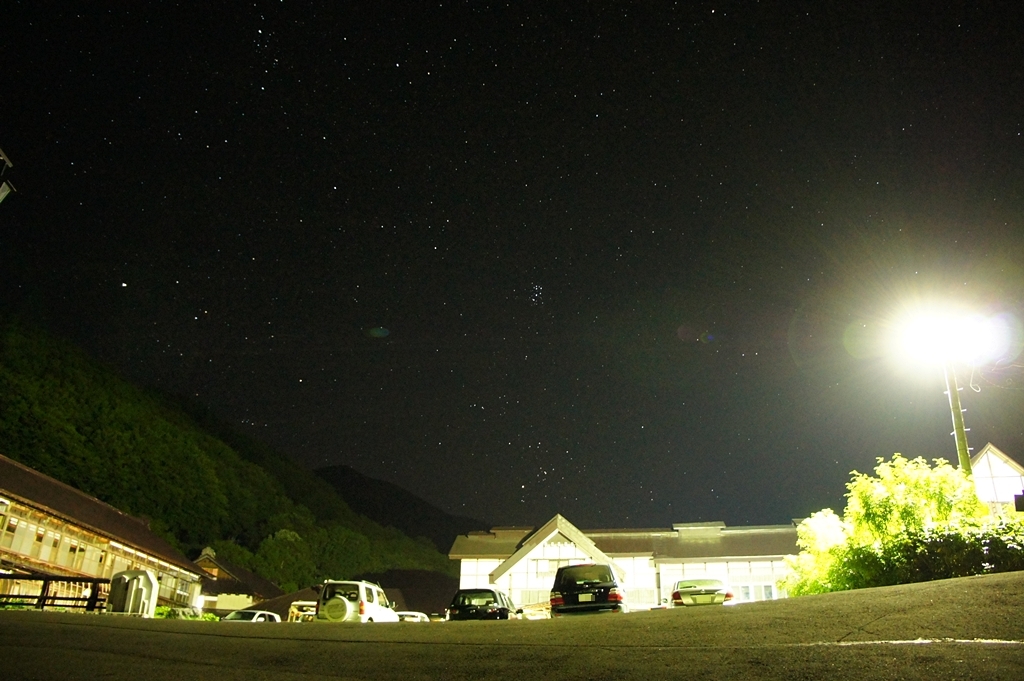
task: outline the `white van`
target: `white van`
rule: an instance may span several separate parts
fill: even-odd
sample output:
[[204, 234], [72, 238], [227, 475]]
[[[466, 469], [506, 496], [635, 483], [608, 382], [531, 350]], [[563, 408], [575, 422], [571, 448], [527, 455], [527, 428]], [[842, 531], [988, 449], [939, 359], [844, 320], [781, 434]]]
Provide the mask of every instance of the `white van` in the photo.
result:
[[363, 623], [384, 622], [399, 622], [399, 617], [380, 585], [363, 581], [345, 581], [325, 580], [317, 600], [316, 619], [334, 622], [359, 622]]

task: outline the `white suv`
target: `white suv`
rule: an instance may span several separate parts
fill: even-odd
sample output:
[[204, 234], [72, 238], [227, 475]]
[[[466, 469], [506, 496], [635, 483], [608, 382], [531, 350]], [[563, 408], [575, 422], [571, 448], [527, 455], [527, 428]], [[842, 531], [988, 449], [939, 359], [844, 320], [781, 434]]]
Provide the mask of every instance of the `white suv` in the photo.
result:
[[399, 617], [381, 587], [374, 583], [362, 581], [344, 581], [326, 580], [321, 588], [316, 609], [316, 619], [334, 622], [359, 622], [363, 623], [382, 622], [399, 622]]

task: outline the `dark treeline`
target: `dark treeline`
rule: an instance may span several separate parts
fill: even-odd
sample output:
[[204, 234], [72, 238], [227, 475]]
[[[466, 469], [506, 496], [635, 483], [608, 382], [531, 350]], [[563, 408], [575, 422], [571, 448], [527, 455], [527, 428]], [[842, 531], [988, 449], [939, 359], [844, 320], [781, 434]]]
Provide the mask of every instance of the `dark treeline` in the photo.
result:
[[450, 572], [450, 562], [425, 539], [412, 539], [392, 528], [385, 528], [352, 511], [331, 487], [269, 447], [236, 433], [200, 407], [137, 388], [66, 342], [10, 318], [0, 320], [0, 453], [92, 495], [125, 512], [149, 520], [151, 528], [193, 557], [205, 546], [214, 546], [220, 556], [249, 568], [286, 588], [307, 586], [325, 578], [341, 578], [398, 567]]

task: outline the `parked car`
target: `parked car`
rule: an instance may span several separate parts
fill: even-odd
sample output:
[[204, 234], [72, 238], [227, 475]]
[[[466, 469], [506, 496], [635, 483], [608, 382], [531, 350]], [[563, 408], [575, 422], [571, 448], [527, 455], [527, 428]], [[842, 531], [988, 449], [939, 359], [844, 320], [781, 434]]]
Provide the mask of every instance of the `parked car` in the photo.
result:
[[734, 595], [724, 584], [721, 580], [713, 579], [691, 579], [678, 581], [672, 594], [672, 607], [686, 607], [704, 605], [720, 605], [732, 600]]
[[460, 589], [454, 596], [446, 612], [446, 620], [501, 620], [518, 619], [523, 611], [515, 606], [509, 597], [499, 589], [491, 588], [474, 588], [470, 589]]
[[311, 601], [300, 600], [290, 603], [287, 622], [306, 622], [313, 621], [316, 617], [317, 601]]
[[272, 612], [257, 610], [242, 609], [232, 612], [221, 618], [221, 621], [234, 622], [280, 622], [282, 618], [277, 614]]
[[602, 564], [583, 564], [559, 567], [550, 594], [551, 616], [556, 617], [569, 614], [608, 612], [616, 613], [628, 612], [628, 607], [625, 589], [619, 584], [614, 571], [610, 565]]
[[381, 587], [374, 583], [362, 581], [345, 581], [325, 580], [317, 600], [316, 619], [334, 622], [359, 622], [363, 623], [386, 622], [399, 622], [399, 617]]
[[428, 615], [424, 613], [415, 611], [397, 611], [397, 614], [401, 622], [430, 622], [430, 619]]

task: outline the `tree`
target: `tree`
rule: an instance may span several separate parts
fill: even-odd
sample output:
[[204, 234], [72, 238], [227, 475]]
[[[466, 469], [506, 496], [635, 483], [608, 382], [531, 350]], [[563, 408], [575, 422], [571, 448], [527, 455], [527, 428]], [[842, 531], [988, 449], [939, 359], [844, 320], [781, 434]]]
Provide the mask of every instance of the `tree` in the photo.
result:
[[973, 481], [959, 469], [952, 467], [945, 459], [935, 459], [933, 468], [921, 457], [909, 460], [895, 453], [888, 463], [879, 457], [874, 477], [853, 471], [851, 482], [847, 484], [847, 506], [843, 517], [850, 527], [853, 539], [859, 544], [880, 544], [906, 531], [918, 531], [942, 524], [957, 523], [966, 519], [983, 517], [989, 513], [988, 509], [977, 497]]
[[[897, 453], [887, 462], [879, 457], [874, 477], [853, 470], [851, 481], [847, 485], [847, 506], [841, 519], [829, 508], [813, 514], [798, 525], [799, 555], [787, 559], [793, 573], [781, 584], [791, 595], [802, 595], [908, 581], [905, 567], [908, 544], [931, 546], [918, 540], [923, 533], [975, 525], [990, 512], [978, 498], [971, 478], [942, 459], [936, 459], [933, 468], [921, 457], [909, 460]], [[892, 557], [903, 555], [902, 563]]]
[[796, 596], [833, 591], [828, 577], [835, 559], [832, 550], [845, 544], [849, 534], [846, 524], [832, 509], [824, 509], [801, 521], [797, 529], [798, 538], [797, 542], [802, 551], [796, 557], [789, 557], [787, 561], [793, 572], [784, 585], [789, 594]]
[[292, 530], [282, 529], [262, 541], [253, 559], [253, 568], [260, 575], [276, 583], [286, 592], [292, 592], [315, 583], [316, 566], [309, 546], [301, 536]]

